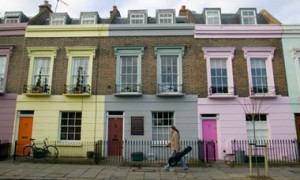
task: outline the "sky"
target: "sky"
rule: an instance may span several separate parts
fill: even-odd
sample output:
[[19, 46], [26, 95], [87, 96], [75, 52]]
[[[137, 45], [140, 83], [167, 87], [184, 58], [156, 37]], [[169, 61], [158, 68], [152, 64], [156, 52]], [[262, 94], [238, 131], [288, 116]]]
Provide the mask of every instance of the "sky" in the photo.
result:
[[[300, 24], [300, 0], [61, 0], [65, 3], [57, 3], [57, 0], [48, 0], [52, 6], [52, 10], [58, 12], [67, 12], [71, 18], [79, 18], [80, 12], [97, 11], [102, 18], [108, 18], [110, 14], [108, 13], [112, 10], [112, 6], [116, 5], [121, 14], [121, 17], [127, 17], [128, 13], [128, 10], [140, 9], [144, 9], [148, 10], [148, 16], [155, 17], [155, 9], [175, 9], [177, 16], [182, 5], [185, 5], [187, 9], [201, 14], [204, 8], [221, 8], [221, 13], [236, 13], [239, 8], [256, 8], [258, 12], [263, 9], [267, 10], [271, 14], [283, 24]], [[38, 13], [39, 9], [39, 5], [43, 4], [45, 0], [0, 0], [0, 17], [4, 16], [5, 11], [21, 11], [29, 17], [32, 17]]]

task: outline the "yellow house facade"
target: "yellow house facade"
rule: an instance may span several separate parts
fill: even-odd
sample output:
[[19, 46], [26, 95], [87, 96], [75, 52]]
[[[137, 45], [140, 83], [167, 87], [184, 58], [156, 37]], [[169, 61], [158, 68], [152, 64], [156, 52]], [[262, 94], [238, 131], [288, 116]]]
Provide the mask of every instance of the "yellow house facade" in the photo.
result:
[[[102, 36], [108, 36], [108, 25], [95, 25], [47, 26], [32, 26], [28, 25], [26, 30], [25, 37], [26, 45], [22, 63], [29, 68], [24, 68], [23, 86], [23, 93], [18, 95], [16, 106], [16, 113], [12, 142], [17, 141], [17, 155], [22, 155], [23, 148], [24, 144], [30, 144], [30, 138], [36, 139], [37, 145], [42, 146], [43, 140], [47, 139], [48, 144], [55, 144], [59, 150], [60, 156], [85, 156], [87, 151], [93, 151], [95, 142], [104, 138], [105, 134], [104, 130], [105, 118], [105, 95], [97, 95], [97, 89], [93, 83], [97, 82], [93, 75], [95, 69], [95, 65], [98, 60], [96, 55], [98, 46], [98, 40], [93, 43], [66, 43], [59, 38], [82, 38], [91, 37], [95, 39]], [[68, 151], [72, 149], [73, 155]]]

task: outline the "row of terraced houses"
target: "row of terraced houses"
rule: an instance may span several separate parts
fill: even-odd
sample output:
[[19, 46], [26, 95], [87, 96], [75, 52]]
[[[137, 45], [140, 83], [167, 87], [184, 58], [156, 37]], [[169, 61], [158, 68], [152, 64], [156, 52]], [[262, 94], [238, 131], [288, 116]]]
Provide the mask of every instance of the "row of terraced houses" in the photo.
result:
[[[300, 139], [300, 25], [283, 25], [266, 10], [258, 12], [256, 8], [239, 8], [236, 13], [224, 14], [220, 8], [204, 8], [202, 13], [191, 11], [182, 5], [178, 15], [174, 9], [157, 9], [154, 17], [149, 17], [147, 10], [128, 10], [128, 17], [122, 17], [115, 5], [108, 14], [108, 18], [99, 17], [98, 12], [81, 12], [79, 18], [70, 17], [67, 13], [53, 12], [49, 3], [45, 1], [39, 8], [39, 12], [33, 17], [28, 17], [21, 11], [6, 11], [0, 21], [0, 140], [22, 144], [30, 143], [29, 138], [46, 139], [57, 142], [57, 146], [65, 146], [71, 148], [82, 142], [104, 140], [116, 141], [133, 140], [150, 140], [158, 146], [169, 139], [169, 126], [174, 125], [180, 130], [181, 140], [210, 140], [215, 142], [216, 159], [222, 159], [226, 153], [231, 151], [230, 142], [235, 139], [254, 139], [253, 124], [250, 116], [255, 113], [256, 139]], [[16, 154], [22, 154], [22, 146], [16, 149]], [[121, 150], [114, 155], [123, 155]]]

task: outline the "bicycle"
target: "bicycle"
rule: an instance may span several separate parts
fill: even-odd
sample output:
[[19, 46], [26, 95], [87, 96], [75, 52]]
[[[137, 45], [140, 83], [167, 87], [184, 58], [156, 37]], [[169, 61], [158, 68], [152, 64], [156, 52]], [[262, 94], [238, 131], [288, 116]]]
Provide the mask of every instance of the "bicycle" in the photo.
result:
[[35, 143], [35, 139], [30, 138], [31, 144], [25, 145], [23, 148], [23, 156], [28, 160], [38, 159], [42, 159], [42, 158], [47, 161], [55, 161], [58, 157], [58, 150], [56, 146], [52, 145], [47, 145], [46, 141], [47, 139], [47, 138], [42, 142], [44, 142], [44, 146], [42, 147], [37, 147]]

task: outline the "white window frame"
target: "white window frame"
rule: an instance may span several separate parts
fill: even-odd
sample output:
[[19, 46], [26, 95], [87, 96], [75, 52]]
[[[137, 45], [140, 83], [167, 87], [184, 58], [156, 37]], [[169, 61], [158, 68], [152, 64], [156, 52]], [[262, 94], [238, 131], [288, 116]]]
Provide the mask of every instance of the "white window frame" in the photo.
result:
[[[257, 114], [255, 120], [254, 119], [255, 126], [256, 140], [268, 140], [269, 134], [268, 122], [268, 118], [267, 114]], [[248, 121], [246, 117], [247, 135], [247, 139], [250, 140], [254, 140], [254, 136], [253, 132], [254, 132], [253, 128], [253, 124], [251, 114], [249, 114], [250, 121], [249, 119]], [[266, 116], [266, 120], [261, 120], [262, 115], [263, 116]]]
[[88, 59], [88, 69], [84, 71], [88, 71], [86, 72], [84, 72], [84, 76], [88, 77], [85, 83], [83, 84], [90, 85], [91, 88], [92, 86], [92, 79], [93, 61], [94, 57], [95, 59], [96, 47], [94, 46], [69, 46], [65, 47], [68, 60], [68, 69], [67, 80], [66, 84], [69, 85], [74, 85], [74, 82], [72, 82], [72, 75], [78, 72], [74, 72], [73, 64], [73, 60], [74, 60], [77, 58], [83, 58], [83, 57]]
[[[170, 138], [170, 127], [175, 124], [175, 112], [171, 111], [153, 111], [151, 114], [152, 118], [152, 122], [151, 120], [152, 126], [152, 139], [154, 143], [159, 144], [166, 144], [166, 142], [168, 142]], [[160, 120], [159, 118], [155, 119], [154, 117], [154, 113], [156, 113], [158, 117], [158, 115], [160, 112], [162, 116], [168, 114], [168, 116], [172, 113], [172, 117], [163, 117]], [[161, 123], [168, 122], [168, 124], [166, 125], [156, 125], [154, 124], [159, 124], [159, 120]], [[159, 134], [164, 138], [161, 139], [159, 138]], [[157, 138], [154, 137], [156, 134]], [[156, 121], [157, 123], [154, 122]]]
[[[49, 78], [47, 81], [47, 85], [51, 87], [52, 82], [52, 78], [54, 62], [55, 59], [57, 54], [57, 47], [28, 47], [27, 49], [30, 60], [29, 74], [28, 77], [27, 85], [30, 86], [34, 85], [33, 82], [35, 82], [34, 78], [35, 72], [35, 62], [36, 58], [49, 58], [50, 62], [49, 63], [49, 69], [48, 74], [49, 72]], [[51, 93], [51, 88], [49, 93], [50, 95]]]
[[66, 15], [60, 14], [51, 14], [50, 25], [65, 25], [66, 23]]
[[6, 17], [5, 20], [5, 24], [11, 24], [20, 23], [20, 18], [19, 17], [17, 18]]
[[[60, 127], [59, 132], [59, 140], [62, 142], [77, 142], [81, 141], [82, 137], [82, 121], [83, 123], [82, 119], [83, 119], [82, 117], [83, 113], [78, 111], [64, 111], [60, 112], [60, 122], [59, 129]], [[65, 113], [75, 113], [75, 117], [77, 113], [81, 113], [80, 121], [80, 125], [77, 125], [74, 121], [74, 126], [70, 126], [68, 123], [67, 125], [62, 125], [62, 120], [63, 122], [62, 114]], [[80, 139], [74, 139], [76, 138], [70, 139], [64, 139], [60, 138], [62, 137], [62, 128], [65, 126], [66, 129], [67, 127], [67, 129], [71, 127], [76, 128], [80, 127]], [[74, 119], [75, 121], [79, 119], [80, 118], [76, 118]], [[74, 136], [76, 133], [77, 132], [74, 132]], [[69, 134], [67, 130], [67, 135]], [[69, 119], [66, 120], [69, 121]]]
[[130, 24], [145, 24], [145, 14], [141, 13], [131, 13], [130, 16]]
[[[40, 75], [41, 77], [41, 84], [39, 85], [43, 86], [47, 84], [48, 85], [50, 74], [49, 75], [50, 69], [51, 57], [40, 57], [36, 56], [38, 57], [34, 57], [34, 64], [32, 76], [32, 85], [35, 86], [39, 78]], [[46, 62], [48, 63], [45, 63]]]
[[[241, 10], [241, 20], [242, 24], [248, 25], [257, 24], [256, 14], [255, 10]], [[253, 21], [253, 23], [249, 23], [245, 23], [245, 20], [246, 18], [249, 19], [248, 21], [249, 22], [249, 20], [254, 20]], [[248, 13], [248, 15], [244, 15], [243, 13]], [[253, 15], [249, 15], [249, 13], [253, 13]]]
[[[234, 97], [234, 85], [233, 76], [232, 61], [234, 57], [234, 53], [235, 49], [234, 47], [203, 47], [202, 49], [204, 53], [204, 57], [206, 61], [207, 70], [208, 92], [208, 96], [213, 98], [214, 97]], [[228, 93], [210, 93], [211, 91], [210, 89], [212, 85], [211, 78], [211, 60], [213, 60], [214, 59], [226, 59], [227, 77]]]
[[5, 89], [6, 80], [4, 79], [6, 79], [7, 67], [8, 63], [8, 59], [6, 55], [1, 55], [0, 53], [0, 93], [3, 93]]
[[[272, 61], [273, 60], [275, 48], [273, 47], [245, 47], [243, 48], [244, 54], [244, 56], [247, 61], [248, 80], [249, 82], [249, 92], [250, 96], [258, 97], [261, 96], [267, 97], [267, 96], [271, 97], [276, 96], [275, 86]], [[253, 86], [252, 80], [251, 63], [251, 59], [253, 58], [261, 58], [266, 59], [266, 70], [267, 74], [268, 92], [266, 93], [257, 93], [253, 94], [251, 89]]]
[[[157, 93], [162, 95], [163, 94], [182, 94], [183, 76], [182, 69], [183, 59], [185, 48], [184, 46], [156, 46], [158, 47], [154, 47], [155, 53], [157, 60], [157, 82], [158, 84]], [[177, 87], [173, 87], [174, 90], [170, 89], [169, 91], [164, 91], [164, 87], [160, 87], [158, 86], [162, 84], [162, 74], [161, 70], [162, 62], [162, 57], [165, 56], [177, 56], [177, 71], [178, 75], [177, 80]]]
[[174, 22], [174, 14], [170, 12], [161, 12], [159, 13], [158, 14], [158, 24], [173, 24]]
[[297, 74], [298, 74], [298, 79], [297, 77], [298, 81], [298, 92], [300, 92], [300, 48], [298, 49], [293, 49], [292, 52], [293, 57], [295, 61], [295, 65]]
[[[218, 10], [205, 10], [206, 22], [206, 24], [216, 25], [217, 23], [217, 25], [221, 24], [221, 22], [220, 11]], [[212, 24], [210, 20], [210, 19], [212, 19]], [[215, 14], [217, 11], [217, 15]], [[212, 13], [212, 15], [209, 14]], [[217, 22], [216, 20], [217, 18]]]
[[81, 16], [81, 24], [97, 24], [97, 18], [96, 14], [91, 14], [85, 13], [87, 14], [83, 13]]
[[[139, 94], [141, 93], [142, 73], [142, 60], [144, 53], [144, 51], [145, 47], [138, 46], [140, 47], [116, 47], [114, 48], [117, 67], [116, 68], [116, 83], [117, 87], [116, 88], [117, 94]], [[122, 72], [122, 62], [123, 58], [121, 57], [136, 57], [137, 59], [137, 76], [136, 89], [133, 87], [128, 87], [130, 88], [127, 92], [125, 87], [125, 89], [124, 90], [121, 78]], [[134, 89], [132, 92], [132, 88]]]

